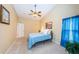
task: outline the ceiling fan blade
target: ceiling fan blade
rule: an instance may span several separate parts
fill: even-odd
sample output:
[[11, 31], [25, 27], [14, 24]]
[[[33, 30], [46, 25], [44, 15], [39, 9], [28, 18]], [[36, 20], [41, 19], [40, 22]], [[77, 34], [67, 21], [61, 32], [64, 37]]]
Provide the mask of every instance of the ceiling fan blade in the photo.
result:
[[41, 11], [37, 12], [40, 13], [41, 13]]
[[35, 11], [31, 10], [29, 11], [33, 12]]
[[28, 14], [31, 15], [33, 14]]
[[41, 17], [41, 15], [37, 15], [40, 17]]

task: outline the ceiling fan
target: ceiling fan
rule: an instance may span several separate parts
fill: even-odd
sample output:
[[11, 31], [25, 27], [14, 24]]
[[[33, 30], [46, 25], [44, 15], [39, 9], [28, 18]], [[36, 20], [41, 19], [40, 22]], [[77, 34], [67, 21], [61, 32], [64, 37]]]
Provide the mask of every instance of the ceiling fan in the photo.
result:
[[35, 6], [35, 10], [30, 10], [31, 12], [32, 13], [28, 15], [31, 15], [35, 17], [37, 16], [41, 17], [42, 15], [41, 14], [42, 12], [41, 11], [37, 11], [36, 8], [37, 5], [35, 3], [34, 8]]

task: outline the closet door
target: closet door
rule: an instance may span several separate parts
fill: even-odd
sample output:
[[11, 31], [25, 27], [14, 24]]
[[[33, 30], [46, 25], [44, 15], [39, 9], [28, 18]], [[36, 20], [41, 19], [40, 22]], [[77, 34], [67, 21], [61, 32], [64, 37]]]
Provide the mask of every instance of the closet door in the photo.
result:
[[24, 24], [22, 23], [18, 23], [17, 26], [17, 38], [21, 38], [24, 37]]

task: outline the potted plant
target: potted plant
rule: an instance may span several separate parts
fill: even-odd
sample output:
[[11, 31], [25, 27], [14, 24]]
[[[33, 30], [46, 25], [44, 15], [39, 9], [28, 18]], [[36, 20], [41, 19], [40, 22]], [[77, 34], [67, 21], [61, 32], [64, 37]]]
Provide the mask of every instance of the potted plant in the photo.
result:
[[67, 42], [66, 45], [66, 50], [67, 50], [69, 54], [79, 54], [79, 43], [75, 43]]

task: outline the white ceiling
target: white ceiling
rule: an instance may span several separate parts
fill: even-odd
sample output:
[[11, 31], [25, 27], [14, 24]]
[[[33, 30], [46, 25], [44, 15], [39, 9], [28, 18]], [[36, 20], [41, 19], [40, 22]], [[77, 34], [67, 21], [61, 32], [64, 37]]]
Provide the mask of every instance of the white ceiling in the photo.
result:
[[34, 4], [14, 4], [13, 6], [18, 16], [24, 18], [29, 17], [27, 18], [34, 19], [38, 19], [39, 20], [44, 16], [52, 9], [53, 9], [55, 5], [51, 4], [37, 4], [37, 8], [36, 6], [37, 10], [38, 11], [42, 11], [41, 15], [42, 13], [42, 17], [33, 17], [32, 15], [28, 15], [31, 13], [30, 10], [34, 10]]

